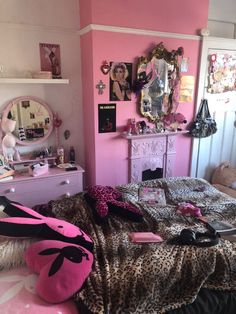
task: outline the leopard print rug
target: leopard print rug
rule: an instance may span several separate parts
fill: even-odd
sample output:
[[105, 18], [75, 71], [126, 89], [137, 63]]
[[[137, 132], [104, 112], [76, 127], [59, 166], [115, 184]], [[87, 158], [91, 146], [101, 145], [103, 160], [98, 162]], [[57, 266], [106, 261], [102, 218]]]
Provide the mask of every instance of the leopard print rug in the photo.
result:
[[[183, 228], [189, 228], [200, 231], [206, 231], [205, 227], [194, 219], [187, 221], [180, 215], [176, 214], [176, 205], [181, 202], [188, 201], [201, 208], [202, 213], [213, 218], [222, 219], [236, 224], [236, 200], [221, 193], [204, 180], [185, 177], [177, 178], [161, 179], [148, 181], [137, 184], [129, 184], [116, 187], [122, 193], [124, 200], [130, 201], [141, 209], [144, 214], [144, 220], [140, 223], [135, 223], [114, 215], [110, 215], [108, 220], [105, 224], [97, 225], [93, 218], [92, 210], [83, 198], [83, 193], [78, 194], [66, 200], [56, 201], [52, 204], [54, 214], [79, 226], [93, 238], [94, 244], [94, 261], [93, 269], [82, 290], [74, 296], [74, 300], [78, 302], [82, 301], [93, 314], [133, 314], [160, 314], [193, 302], [202, 287], [219, 290], [236, 290], [236, 244], [221, 239], [218, 245], [207, 248], [192, 246], [168, 245], [167, 240], [179, 234]], [[161, 187], [165, 189], [167, 205], [148, 205], [138, 201], [138, 192], [140, 186]], [[165, 241], [160, 244], [134, 244], [129, 240], [128, 233], [135, 231], [146, 231], [160, 234]]]

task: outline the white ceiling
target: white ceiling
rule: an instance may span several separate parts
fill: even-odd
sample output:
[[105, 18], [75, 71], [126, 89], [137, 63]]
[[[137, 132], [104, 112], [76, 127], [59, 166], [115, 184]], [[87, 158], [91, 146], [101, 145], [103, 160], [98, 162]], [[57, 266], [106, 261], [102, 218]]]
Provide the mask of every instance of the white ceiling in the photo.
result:
[[234, 0], [209, 0], [209, 9], [208, 18], [211, 20], [224, 21], [229, 22], [236, 23], [236, 1]]

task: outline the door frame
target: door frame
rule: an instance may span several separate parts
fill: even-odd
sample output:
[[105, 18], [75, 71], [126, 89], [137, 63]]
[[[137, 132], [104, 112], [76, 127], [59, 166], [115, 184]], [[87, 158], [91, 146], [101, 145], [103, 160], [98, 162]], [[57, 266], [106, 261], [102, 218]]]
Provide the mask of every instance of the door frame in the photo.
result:
[[[198, 79], [198, 87], [195, 110], [194, 117], [195, 117], [197, 112], [200, 105], [201, 99], [205, 97], [205, 94], [207, 86], [205, 86], [207, 69], [208, 65], [208, 58], [209, 50], [236, 50], [236, 39], [232, 39], [216, 37], [203, 37], [202, 44], [200, 60], [199, 74]], [[198, 177], [199, 156], [201, 141], [201, 139], [193, 138], [192, 145], [191, 163], [190, 172], [190, 177]]]

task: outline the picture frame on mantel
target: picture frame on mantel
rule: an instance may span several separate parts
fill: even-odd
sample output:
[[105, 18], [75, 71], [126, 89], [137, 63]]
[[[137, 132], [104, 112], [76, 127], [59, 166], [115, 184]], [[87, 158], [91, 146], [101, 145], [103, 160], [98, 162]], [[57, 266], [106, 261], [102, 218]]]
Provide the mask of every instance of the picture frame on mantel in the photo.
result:
[[41, 43], [39, 45], [40, 53], [41, 71], [47, 71], [52, 73], [52, 78], [55, 79], [60, 79], [62, 78], [61, 73], [61, 69], [60, 50], [60, 46], [59, 44]]

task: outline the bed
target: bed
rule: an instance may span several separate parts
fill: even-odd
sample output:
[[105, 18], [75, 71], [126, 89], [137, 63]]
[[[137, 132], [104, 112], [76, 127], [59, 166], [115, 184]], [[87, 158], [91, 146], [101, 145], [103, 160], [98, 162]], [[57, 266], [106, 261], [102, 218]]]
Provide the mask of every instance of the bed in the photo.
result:
[[[70, 222], [78, 226], [91, 236], [94, 242], [94, 261], [93, 268], [82, 290], [75, 294], [72, 299], [79, 313], [108, 314], [125, 313], [129, 314], [150, 313], [162, 314], [199, 313], [203, 314], [210, 313], [235, 313], [236, 305], [236, 243], [220, 239], [219, 244], [209, 247], [198, 247], [191, 245], [183, 245], [173, 244], [169, 241], [179, 234], [183, 228], [187, 228], [202, 232], [206, 231], [205, 225], [194, 218], [187, 220], [176, 212], [176, 205], [182, 202], [191, 202], [200, 208], [203, 215], [216, 219], [226, 220], [236, 225], [236, 200], [218, 191], [205, 180], [186, 177], [173, 178], [152, 180], [138, 183], [133, 183], [116, 187], [122, 194], [123, 201], [129, 201], [140, 209], [143, 214], [143, 220], [139, 222], [134, 222], [122, 215], [112, 214], [103, 222], [97, 222], [93, 207], [86, 197], [86, 192], [77, 194], [69, 198], [50, 202], [47, 206], [52, 215]], [[139, 201], [139, 193], [140, 187], [157, 187], [165, 190], [166, 205], [157, 205]], [[136, 244], [130, 241], [129, 232], [151, 232], [159, 234], [164, 240], [162, 243]], [[2, 264], [2, 270], [7, 269]]]

